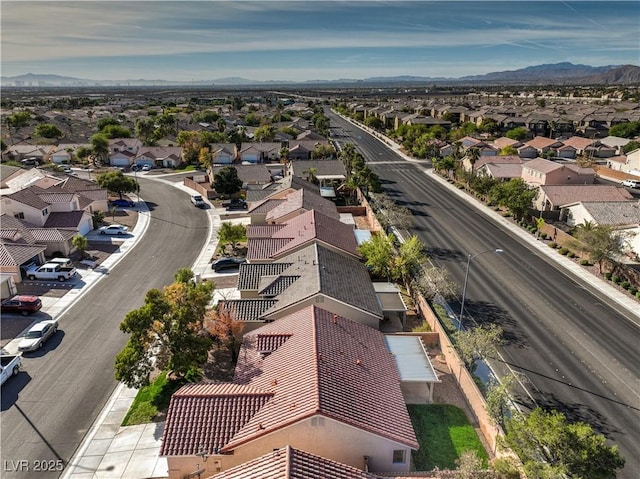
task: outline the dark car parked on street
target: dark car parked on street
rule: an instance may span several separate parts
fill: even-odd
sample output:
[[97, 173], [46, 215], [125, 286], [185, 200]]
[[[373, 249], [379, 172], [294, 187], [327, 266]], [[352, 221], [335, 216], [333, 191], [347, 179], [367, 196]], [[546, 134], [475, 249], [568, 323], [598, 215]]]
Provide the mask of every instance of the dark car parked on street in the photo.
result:
[[132, 201], [127, 199], [116, 199], [111, 201], [111, 202], [114, 206], [121, 207], [131, 207], [135, 206], [135, 202]]
[[38, 311], [42, 308], [42, 300], [36, 296], [26, 295], [17, 295], [11, 298], [3, 300], [0, 306], [2, 313], [19, 313], [25, 316], [29, 315]]
[[212, 262], [212, 269], [216, 272], [226, 270], [239, 268], [240, 264], [246, 263], [246, 258], [228, 257], [222, 257]]
[[246, 201], [242, 199], [236, 198], [237, 199], [232, 199], [224, 201], [223, 200], [222, 206], [223, 206], [228, 210], [240, 210], [247, 209], [247, 205]]

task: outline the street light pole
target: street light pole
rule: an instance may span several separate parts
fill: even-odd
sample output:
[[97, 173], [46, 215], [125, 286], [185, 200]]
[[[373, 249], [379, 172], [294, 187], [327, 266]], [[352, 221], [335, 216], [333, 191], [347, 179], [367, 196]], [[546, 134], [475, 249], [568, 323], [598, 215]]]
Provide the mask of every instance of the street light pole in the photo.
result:
[[134, 175], [136, 186], [136, 192], [137, 198], [136, 207], [136, 211], [139, 211], [139, 201], [140, 203], [139, 191], [140, 189], [139, 184], [137, 181], [137, 169], [138, 168], [134, 169]]
[[503, 253], [502, 249], [496, 248], [498, 249], [488, 249], [474, 255], [468, 254], [466, 268], [465, 277], [464, 281], [460, 312], [458, 320], [458, 328], [459, 332], [462, 329], [463, 315], [468, 280], [471, 261], [475, 258], [483, 254], [488, 253]]

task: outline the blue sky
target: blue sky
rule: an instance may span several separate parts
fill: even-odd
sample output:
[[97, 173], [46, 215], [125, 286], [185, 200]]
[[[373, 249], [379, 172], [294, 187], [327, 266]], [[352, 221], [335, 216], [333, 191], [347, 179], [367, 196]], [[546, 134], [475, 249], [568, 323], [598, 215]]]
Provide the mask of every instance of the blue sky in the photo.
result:
[[45, 73], [99, 80], [158, 79], [188, 82], [238, 76], [253, 80], [329, 80], [405, 75], [457, 78], [461, 76], [516, 69], [546, 63], [571, 62], [591, 65], [640, 64], [640, 1], [505, 1], [387, 2], [247, 1], [46, 1], [2, 0], [0, 5], [1, 25], [1, 75], [12, 76], [28, 73]]

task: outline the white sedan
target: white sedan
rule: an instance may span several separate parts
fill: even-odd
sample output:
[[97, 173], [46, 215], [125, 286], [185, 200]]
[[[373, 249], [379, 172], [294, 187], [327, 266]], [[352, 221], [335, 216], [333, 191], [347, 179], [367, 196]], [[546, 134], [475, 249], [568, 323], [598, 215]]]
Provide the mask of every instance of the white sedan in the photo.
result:
[[37, 323], [28, 331], [20, 342], [18, 346], [19, 351], [25, 352], [30, 351], [34, 351], [41, 348], [45, 342], [55, 334], [57, 330], [58, 324], [57, 320], [45, 320]]
[[117, 224], [114, 224], [106, 226], [100, 227], [98, 230], [99, 234], [104, 235], [123, 235], [128, 233], [128, 228], [125, 226]]

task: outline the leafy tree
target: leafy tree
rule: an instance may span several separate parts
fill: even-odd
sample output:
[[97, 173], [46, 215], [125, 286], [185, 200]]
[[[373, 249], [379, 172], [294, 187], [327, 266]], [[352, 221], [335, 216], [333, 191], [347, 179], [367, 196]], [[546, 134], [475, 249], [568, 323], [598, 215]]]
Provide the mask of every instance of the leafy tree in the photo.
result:
[[484, 119], [483, 119], [479, 128], [480, 131], [492, 134], [494, 134], [498, 132], [500, 128], [499, 125], [495, 119], [491, 118], [486, 118]]
[[232, 195], [239, 192], [242, 187], [242, 181], [238, 176], [236, 168], [232, 166], [228, 166], [220, 169], [214, 177], [213, 187], [218, 194], [225, 195]]
[[198, 157], [198, 162], [199, 162], [201, 166], [206, 167], [204, 168], [211, 166], [213, 158], [212, 154], [211, 153], [207, 147], [201, 147], [200, 150]]
[[623, 253], [628, 239], [628, 235], [616, 230], [611, 225], [597, 225], [592, 222], [587, 221], [577, 227], [573, 235], [577, 241], [571, 241], [571, 246], [588, 254], [590, 260], [598, 264], [599, 271], [602, 272], [602, 264], [605, 259], [614, 260]]
[[455, 479], [487, 479], [486, 470], [483, 466], [482, 461], [477, 455], [476, 450], [471, 450], [469, 451], [464, 451], [456, 461], [457, 468], [455, 471]]
[[120, 124], [118, 120], [114, 118], [106, 117], [105, 118], [101, 118], [97, 121], [96, 126], [99, 132], [103, 131], [105, 127], [112, 125], [119, 126]]
[[621, 123], [610, 128], [609, 135], [614, 136], [625, 138], [633, 138], [639, 134], [640, 134], [640, 121], [631, 121], [629, 122]]
[[109, 142], [107, 137], [101, 134], [95, 134], [90, 137], [90, 142], [94, 155], [100, 160], [104, 162], [107, 158], [109, 153]]
[[276, 132], [275, 128], [271, 125], [264, 125], [257, 128], [254, 132], [254, 140], [261, 142], [270, 142], [274, 140]]
[[395, 253], [395, 249], [394, 245], [396, 241], [395, 235], [391, 234], [387, 235], [380, 233], [372, 235], [371, 239], [361, 244], [358, 248], [359, 253], [364, 257], [366, 266], [374, 277], [383, 278], [391, 281], [393, 274], [392, 270], [393, 264], [393, 260]]
[[611, 479], [616, 477], [616, 471], [624, 466], [626, 460], [619, 453], [617, 446], [606, 446], [606, 437], [595, 433], [590, 425], [582, 422], [569, 423], [562, 413], [555, 411], [547, 412], [537, 407], [528, 416], [516, 415], [507, 422], [506, 444], [522, 459], [527, 477], [544, 479], [554, 477], [566, 477], [578, 479]]
[[83, 161], [87, 159], [91, 154], [92, 153], [91, 148], [90, 148], [83, 146], [79, 146], [75, 151], [75, 156], [78, 160]]
[[36, 126], [34, 130], [34, 136], [44, 138], [59, 138], [63, 136], [62, 132], [59, 128], [52, 124], [48, 123], [41, 123]]
[[501, 327], [495, 324], [491, 324], [487, 326], [478, 327], [457, 331], [454, 335], [455, 343], [455, 347], [467, 367], [471, 372], [477, 367], [475, 363], [477, 359], [493, 358], [496, 355], [498, 346], [502, 344], [502, 339], [503, 331]]
[[175, 282], [161, 290], [153, 289], [147, 292], [144, 305], [140, 308], [129, 312], [120, 325], [120, 330], [131, 335], [125, 348], [115, 357], [115, 377], [130, 387], [140, 387], [149, 384], [149, 375], [153, 367], [172, 370], [176, 375], [184, 377], [190, 370], [201, 367], [207, 360], [212, 340], [203, 327], [206, 312], [213, 295], [214, 285], [210, 282], [194, 283], [191, 270], [180, 270], [175, 276]]
[[384, 124], [384, 122], [380, 118], [373, 116], [368, 116], [365, 120], [365, 125], [370, 128], [375, 130], [379, 130], [383, 128]]
[[246, 234], [246, 227], [241, 224], [235, 224], [228, 222], [222, 222], [220, 229], [218, 231], [218, 236], [220, 243], [224, 245], [231, 244], [234, 252], [237, 250], [237, 244], [247, 239]]
[[8, 127], [19, 129], [28, 126], [31, 120], [32, 116], [30, 112], [26, 111], [20, 111], [22, 112], [17, 112], [7, 117], [5, 121]]
[[0, 139], [0, 150], [4, 152], [6, 149], [7, 151], [8, 146], [5, 142], [4, 139]]
[[147, 146], [153, 145], [155, 142], [155, 121], [151, 118], [140, 118], [135, 121], [135, 136]]
[[392, 278], [397, 281], [403, 281], [407, 286], [412, 276], [418, 272], [421, 266], [426, 260], [426, 256], [424, 252], [424, 246], [417, 236], [413, 235], [405, 241], [401, 243], [398, 249], [398, 254], [394, 256], [391, 269], [392, 273]]
[[76, 234], [72, 239], [72, 244], [79, 252], [81, 256], [81, 258], [84, 258], [86, 250], [87, 250], [88, 246], [88, 241], [86, 237], [80, 234]]
[[499, 205], [508, 208], [515, 218], [522, 218], [524, 214], [532, 207], [532, 204], [538, 193], [538, 190], [531, 188], [520, 178], [515, 178], [506, 182], [500, 183], [491, 190], [491, 198]]
[[513, 140], [520, 141], [526, 139], [529, 133], [528, 129], [524, 127], [517, 127], [513, 129], [506, 132], [505, 136]]
[[499, 156], [509, 156], [518, 155], [518, 150], [514, 147], [510, 145], [509, 145], [500, 149], [498, 153]]
[[137, 191], [137, 184], [134, 178], [126, 176], [120, 171], [110, 171], [98, 175], [96, 180], [98, 185], [102, 188], [105, 188], [109, 191], [118, 194], [121, 200], [123, 193], [129, 193]]
[[110, 139], [117, 138], [131, 138], [131, 131], [127, 128], [118, 124], [116, 125], [107, 125], [101, 130], [101, 134], [105, 136]]
[[470, 184], [474, 191], [483, 196], [488, 195], [494, 187], [498, 184], [498, 180], [490, 176], [486, 175], [477, 175], [470, 179]]
[[262, 123], [262, 119], [259, 114], [253, 113], [249, 113], [243, 118], [245, 125], [257, 127], [258, 126]]
[[624, 153], [627, 154], [640, 148], [640, 142], [635, 140], [633, 140], [628, 143], [622, 147]]

